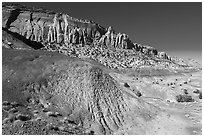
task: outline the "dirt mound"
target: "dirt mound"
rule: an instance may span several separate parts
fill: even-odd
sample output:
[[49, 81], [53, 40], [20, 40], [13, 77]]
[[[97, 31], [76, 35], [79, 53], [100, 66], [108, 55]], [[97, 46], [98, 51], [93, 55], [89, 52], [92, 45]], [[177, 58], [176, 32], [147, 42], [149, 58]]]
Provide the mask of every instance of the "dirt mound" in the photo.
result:
[[[81, 127], [85, 130], [88, 129], [95, 134], [111, 134], [122, 126], [127, 118], [127, 112], [130, 111], [131, 106], [128, 105], [131, 103], [128, 98], [134, 99], [138, 102], [136, 97], [135, 97], [129, 93], [124, 92], [113, 78], [105, 71], [87, 62], [81, 61], [77, 59], [72, 59], [68, 58], [64, 59], [57, 57], [57, 55], [52, 55], [52, 58], [48, 57], [49, 53], [45, 52], [44, 56], [40, 55], [36, 50], [33, 54], [26, 54], [26, 50], [19, 55], [17, 51], [7, 50], [7, 54], [3, 54], [3, 99], [4, 103], [3, 107], [5, 112], [4, 119], [4, 124], [8, 125], [20, 121], [31, 121], [39, 118], [47, 122], [48, 126], [52, 121], [57, 119], [56, 126], [62, 125], [60, 119], [67, 118], [71, 123]], [[13, 57], [9, 57], [9, 61], [6, 60], [6, 56], [9, 52], [13, 52]], [[16, 59], [22, 59], [19, 64], [15, 63]], [[38, 53], [38, 58], [30, 59], [33, 55], [37, 56]], [[16, 110], [14, 114], [12, 110]], [[33, 112], [39, 112], [36, 114]], [[17, 105], [10, 105], [15, 104]]]

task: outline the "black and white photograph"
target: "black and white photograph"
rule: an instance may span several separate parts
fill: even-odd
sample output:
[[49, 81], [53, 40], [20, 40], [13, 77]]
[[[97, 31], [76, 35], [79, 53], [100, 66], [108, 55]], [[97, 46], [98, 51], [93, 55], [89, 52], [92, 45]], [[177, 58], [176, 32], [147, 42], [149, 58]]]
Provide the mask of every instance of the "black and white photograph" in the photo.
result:
[[1, 75], [2, 115], [2, 135], [202, 135], [202, 1], [163, 2], [159, 1], [78, 1], [26, 1], [2, 1], [2, 22]]

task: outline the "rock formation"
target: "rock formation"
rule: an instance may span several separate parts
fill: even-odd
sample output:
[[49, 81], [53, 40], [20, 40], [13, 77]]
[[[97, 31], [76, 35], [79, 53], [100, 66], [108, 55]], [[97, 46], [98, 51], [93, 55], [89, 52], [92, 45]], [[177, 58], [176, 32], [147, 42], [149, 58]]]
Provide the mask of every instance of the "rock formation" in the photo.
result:
[[75, 44], [84, 44], [91, 43], [96, 40], [101, 42], [105, 47], [110, 47], [121, 49], [132, 49], [134, 45], [129, 38], [127, 34], [123, 33], [116, 34], [112, 26], [111, 26], [106, 30], [99, 25], [90, 21], [85, 21], [76, 19], [71, 17], [66, 14], [58, 13], [53, 14], [45, 13], [41, 13], [36, 11], [30, 12], [24, 10], [16, 7], [18, 9], [14, 9], [7, 6], [3, 6], [3, 13], [4, 11], [3, 18], [4, 18], [3, 22], [3, 26], [10, 31], [18, 33], [33, 41], [42, 42], [58, 43]]
[[[64, 54], [69, 56], [80, 57], [88, 57], [93, 59], [97, 61], [110, 68], [118, 69], [131, 68], [135, 68], [139, 67], [143, 65], [158, 65], [167, 66], [176, 65], [168, 62], [171, 58], [164, 52], [159, 52], [154, 48], [150, 46], [142, 45], [137, 43], [133, 43], [130, 39], [128, 35], [124, 33], [117, 33], [112, 26], [111, 26], [106, 29], [96, 23], [92, 21], [84, 20], [80, 20], [63, 13], [58, 13], [50, 12], [46, 10], [42, 9], [27, 9], [26, 7], [17, 5], [8, 6], [3, 4], [2, 11], [2, 25], [4, 29], [8, 32], [17, 34], [27, 42], [32, 48], [37, 49], [44, 46], [44, 50], [56, 51]], [[156, 58], [163, 59], [163, 62], [158, 62]], [[8, 45], [4, 44], [5, 47], [9, 47]], [[38, 46], [34, 48], [34, 44]]]
[[[8, 6], [3, 6], [4, 18], [3, 23], [3, 27], [4, 27], [10, 31], [19, 33], [20, 34], [28, 39], [33, 40], [31, 41], [43, 42], [45, 41], [53, 43], [53, 42], [60, 43], [74, 43], [72, 44], [87, 43], [87, 39], [92, 39], [96, 36], [94, 35], [97, 34], [97, 38], [101, 36], [105, 33], [105, 29], [103, 28], [99, 25], [94, 23], [88, 22], [84, 22], [73, 18], [65, 14], [61, 14], [57, 13], [54, 14], [37, 12], [38, 11], [29, 12], [22, 9], [14, 9]], [[86, 34], [87, 36], [89, 38], [86, 38]], [[13, 7], [16, 8], [18, 7]]]
[[158, 56], [163, 59], [167, 59], [168, 57], [166, 53], [164, 52], [160, 52], [159, 51]]

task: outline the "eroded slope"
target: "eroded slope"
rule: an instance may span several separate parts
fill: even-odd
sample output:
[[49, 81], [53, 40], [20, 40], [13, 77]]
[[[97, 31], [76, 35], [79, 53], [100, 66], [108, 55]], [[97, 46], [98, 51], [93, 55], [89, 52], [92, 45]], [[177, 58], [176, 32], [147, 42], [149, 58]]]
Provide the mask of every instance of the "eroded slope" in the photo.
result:
[[[90, 62], [81, 60], [77, 58], [70, 58], [56, 53], [41, 51], [34, 51], [3, 49], [3, 134], [187, 134], [185, 127], [186, 122], [177, 118], [178, 123], [175, 123], [175, 117], [168, 114], [160, 108], [148, 103], [141, 99], [133, 92], [118, 83], [115, 78], [110, 76], [111, 70], [107, 71], [100, 66]], [[178, 130], [170, 130], [168, 129], [174, 127], [182, 127]], [[157, 125], [158, 121], [162, 123], [161, 125]], [[33, 128], [39, 125], [40, 128]]]

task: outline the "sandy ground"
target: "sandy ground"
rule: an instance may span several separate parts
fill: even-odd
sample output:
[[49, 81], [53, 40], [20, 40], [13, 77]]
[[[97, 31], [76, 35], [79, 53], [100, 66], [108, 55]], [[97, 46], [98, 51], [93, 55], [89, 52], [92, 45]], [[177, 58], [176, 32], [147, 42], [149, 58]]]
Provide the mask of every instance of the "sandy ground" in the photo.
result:
[[[202, 87], [201, 72], [180, 74], [181, 75], [142, 77], [134, 77], [127, 74], [122, 74], [115, 71], [103, 69], [104, 73], [102, 79], [97, 79], [98, 77], [84, 77], [84, 85], [81, 76], [87, 68], [82, 67], [83, 63], [80, 59], [72, 58], [68, 58], [60, 54], [41, 51], [5, 50], [2, 58], [3, 62], [2, 77], [3, 92], [2, 93], [3, 105], [2, 118], [4, 134], [11, 134], [11, 132], [17, 134], [107, 134], [115, 134], [120, 135], [124, 134], [139, 135], [145, 134], [150, 135], [188, 135], [195, 134], [201, 135], [202, 121], [202, 101], [199, 97], [199, 93], [202, 92]], [[66, 102], [71, 104], [69, 99], [80, 97], [79, 100], [83, 101], [85, 97], [79, 95], [82, 93], [96, 93], [100, 95], [92, 94], [87, 100], [94, 98], [97, 100], [105, 100], [98, 104], [92, 108], [101, 107], [102, 114], [107, 118], [103, 119], [107, 124], [105, 133], [103, 132], [101, 127], [97, 126], [95, 119], [90, 122], [87, 120], [81, 120], [84, 124], [77, 123], [77, 118], [90, 117], [86, 114], [90, 111], [97, 119], [100, 113], [94, 111], [88, 107], [85, 112], [82, 106], [76, 105], [78, 101], [72, 102], [80, 112], [80, 115], [75, 115], [69, 116], [67, 109]], [[193, 98], [194, 102], [177, 103], [176, 96], [181, 95], [187, 94]], [[102, 69], [102, 66], [91, 61], [85, 61], [84, 67], [91, 64]], [[66, 65], [71, 62], [75, 62], [78, 69], [74, 66], [70, 68]], [[58, 88], [57, 96], [47, 91], [53, 91]], [[100, 89], [94, 92], [91, 92], [94, 86]], [[100, 84], [91, 82], [92, 78], [97, 81], [100, 81]], [[87, 82], [92, 85], [92, 88], [87, 88]], [[93, 129], [86, 129], [94, 123]], [[45, 72], [57, 75], [45, 75]], [[63, 97], [67, 97], [65, 101], [61, 101]], [[112, 113], [108, 113], [108, 105]], [[57, 109], [60, 104], [62, 109]], [[59, 74], [61, 68], [63, 73]], [[66, 90], [73, 88], [75, 90]], [[105, 127], [104, 121], [102, 126]], [[107, 105], [103, 106], [105, 102]], [[55, 87], [54, 89], [50, 87]]]
[[[138, 78], [115, 74], [110, 75], [115, 78], [122, 86], [126, 81], [130, 86], [129, 90], [133, 91], [140, 91], [143, 95], [139, 98], [146, 102], [158, 107], [162, 110], [161, 113], [158, 113], [157, 117], [153, 120], [147, 122], [148, 126], [144, 125], [141, 126], [146, 127], [143, 129], [142, 127], [140, 130], [140, 134], [157, 134], [164, 135], [168, 134], [175, 135], [202, 135], [202, 100], [198, 98], [200, 94], [192, 92], [198, 90], [202, 92], [202, 72], [196, 72], [194, 73], [189, 73], [178, 75], [171, 76], [153, 77], [142, 77], [144, 78], [138, 77]], [[184, 94], [184, 90], [188, 92], [188, 96], [189, 95], [196, 101], [192, 102], [177, 103], [176, 99], [176, 95]], [[139, 126], [134, 125], [130, 130], [125, 130], [128, 132], [120, 132], [117, 134], [134, 134], [134, 130], [138, 133], [139, 130], [136, 130]], [[145, 123], [144, 121], [140, 123]]]

